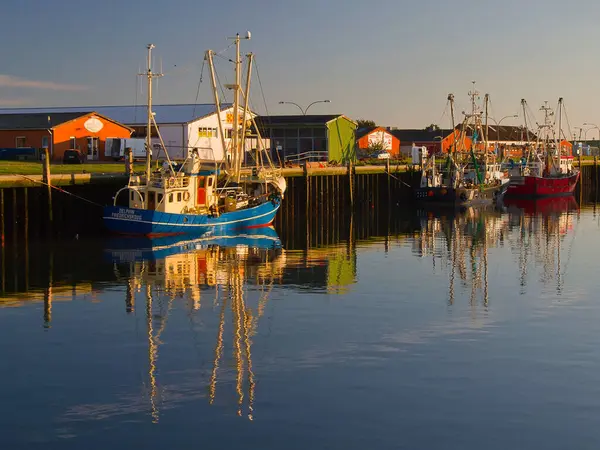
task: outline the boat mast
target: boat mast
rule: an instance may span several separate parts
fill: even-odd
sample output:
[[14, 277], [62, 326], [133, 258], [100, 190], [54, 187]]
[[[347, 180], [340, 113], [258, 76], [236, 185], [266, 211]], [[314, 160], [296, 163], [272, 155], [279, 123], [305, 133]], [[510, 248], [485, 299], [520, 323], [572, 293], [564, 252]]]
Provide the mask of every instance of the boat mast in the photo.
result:
[[543, 144], [544, 148], [545, 158], [546, 170], [550, 171], [549, 163], [550, 158], [551, 160], [550, 153], [548, 150], [548, 140], [549, 142], [548, 130], [551, 128], [550, 117], [552, 115], [551, 108], [547, 104], [546, 100], [544, 104], [539, 110], [544, 111], [544, 123], [543, 127], [545, 131], [544, 132]]
[[221, 112], [220, 103], [219, 99], [213, 60], [213, 50], [207, 50], [205, 58], [208, 62], [210, 72], [216, 111], [218, 119], [218, 126], [221, 143], [224, 154], [226, 167], [230, 167], [225, 154], [227, 149], [225, 140], [225, 136], [222, 123], [221, 116]]
[[[467, 127], [469, 123], [469, 119], [473, 119], [473, 137], [477, 132], [477, 127], [480, 122], [480, 117], [478, 121], [477, 114], [476, 97], [480, 94], [475, 88], [475, 81], [472, 81], [473, 85], [473, 89], [468, 93], [471, 98], [471, 103], [472, 109], [471, 116], [467, 115], [465, 119], [466, 125]], [[475, 142], [471, 142], [471, 157], [477, 178], [478, 184], [483, 184], [483, 182], [475, 155], [474, 146]]]
[[[244, 107], [242, 119], [242, 131], [241, 135], [242, 145], [241, 155], [245, 154], [244, 142], [246, 131], [247, 126], [247, 122], [246, 115], [248, 110], [249, 98], [250, 83], [251, 73], [253, 58], [253, 54], [249, 53], [247, 56], [248, 60], [248, 65], [246, 77], [246, 83], [244, 97]], [[240, 166], [237, 172], [237, 182], [239, 183], [241, 168], [241, 162], [242, 158], [240, 157]], [[257, 166], [258, 164], [258, 158], [257, 160]]]
[[453, 135], [450, 153], [452, 164], [452, 174], [450, 178], [451, 184], [454, 188], [455, 183], [455, 179], [454, 179], [457, 167], [455, 159], [456, 155], [456, 132], [455, 128], [454, 105], [454, 95], [451, 93], [449, 93], [447, 98], [450, 103], [451, 118], [452, 128], [452, 137]]
[[527, 122], [526, 105], [526, 101], [525, 99], [521, 99], [521, 103], [523, 112], [524, 123], [526, 135], [526, 143], [527, 157], [527, 161], [529, 161], [531, 155], [531, 151], [529, 147], [530, 139], [528, 126]]
[[234, 155], [233, 153], [234, 173], [237, 179], [239, 179], [238, 163], [239, 155], [239, 135], [238, 131], [239, 119], [239, 100], [240, 74], [239, 67], [241, 62], [240, 59], [240, 38], [238, 32], [235, 37], [236, 53], [234, 64], [235, 64], [235, 76], [234, 91], [233, 132], [233, 147]]
[[485, 159], [485, 163], [487, 167], [488, 157], [488, 108], [489, 94], [485, 94], [485, 133], [484, 137]]
[[556, 143], [556, 147], [555, 156], [559, 158], [560, 161], [561, 151], [561, 144], [562, 140], [561, 138], [562, 126], [561, 122], [562, 116], [562, 108], [563, 98], [561, 97], [558, 102], [558, 139]]
[[155, 48], [154, 44], [148, 44], [147, 47], [148, 52], [147, 71], [146, 75], [147, 77], [147, 88], [148, 92], [147, 107], [147, 125], [146, 148], [146, 189], [145, 208], [148, 209], [149, 201], [148, 191], [150, 185], [152, 152], [151, 139], [151, 129], [153, 120], [152, 103], [152, 82], [153, 78], [162, 76], [162, 74], [152, 72], [152, 49]]

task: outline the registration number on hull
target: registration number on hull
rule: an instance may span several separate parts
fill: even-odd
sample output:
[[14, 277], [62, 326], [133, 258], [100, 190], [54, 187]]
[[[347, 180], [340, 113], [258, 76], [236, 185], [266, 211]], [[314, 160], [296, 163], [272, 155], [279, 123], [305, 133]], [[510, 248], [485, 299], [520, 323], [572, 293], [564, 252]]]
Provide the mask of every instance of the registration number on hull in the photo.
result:
[[112, 218], [120, 219], [124, 219], [138, 221], [142, 220], [142, 216], [140, 214], [136, 214], [136, 210], [121, 208], [117, 212], [113, 212], [111, 215]]

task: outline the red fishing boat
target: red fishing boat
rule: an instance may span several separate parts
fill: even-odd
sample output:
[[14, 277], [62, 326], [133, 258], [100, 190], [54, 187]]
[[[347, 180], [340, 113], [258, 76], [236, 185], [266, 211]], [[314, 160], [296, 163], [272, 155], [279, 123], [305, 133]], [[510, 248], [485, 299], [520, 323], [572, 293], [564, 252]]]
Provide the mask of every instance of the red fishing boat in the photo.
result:
[[[539, 126], [540, 130], [536, 145], [530, 149], [524, 164], [512, 169], [509, 184], [504, 197], [523, 197], [532, 198], [573, 195], [580, 176], [580, 170], [573, 168], [573, 158], [570, 144], [558, 139], [555, 134], [552, 141], [550, 136], [553, 132], [553, 124], [550, 119], [554, 114], [546, 104], [540, 108], [545, 114], [544, 124]], [[562, 97], [558, 106], [560, 111], [562, 104]]]

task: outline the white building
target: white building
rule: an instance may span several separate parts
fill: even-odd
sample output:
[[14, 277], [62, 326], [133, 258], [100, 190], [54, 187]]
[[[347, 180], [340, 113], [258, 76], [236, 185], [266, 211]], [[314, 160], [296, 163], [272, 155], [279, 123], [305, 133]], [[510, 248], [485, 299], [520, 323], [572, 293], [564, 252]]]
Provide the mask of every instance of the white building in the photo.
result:
[[[176, 160], [184, 160], [192, 149], [198, 149], [201, 159], [222, 161], [225, 154], [220, 136], [216, 109], [214, 104], [177, 104], [173, 105], [152, 105], [160, 135], [171, 159]], [[42, 108], [0, 108], [0, 113], [42, 113], [75, 112], [84, 110], [95, 111], [109, 118], [134, 129], [133, 137], [145, 137], [147, 124], [147, 105], [138, 105], [136, 106], [90, 106]], [[233, 108], [231, 104], [223, 104], [221, 112], [221, 120], [225, 136], [226, 146], [230, 147], [233, 122]], [[159, 139], [154, 130], [152, 134], [153, 152], [153, 157], [160, 160], [162, 153]], [[256, 144], [247, 144], [249, 150]], [[243, 109], [239, 112], [241, 119]], [[256, 114], [248, 113], [253, 116]]]

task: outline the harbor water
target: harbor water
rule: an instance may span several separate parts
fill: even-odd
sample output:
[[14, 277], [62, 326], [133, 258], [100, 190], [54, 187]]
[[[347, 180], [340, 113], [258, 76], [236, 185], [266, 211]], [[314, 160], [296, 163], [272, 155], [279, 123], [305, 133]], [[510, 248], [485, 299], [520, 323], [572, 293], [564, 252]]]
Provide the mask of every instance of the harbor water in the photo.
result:
[[568, 198], [555, 201], [525, 202], [491, 210], [425, 211], [396, 206], [387, 211], [365, 203], [355, 215], [324, 214], [307, 220], [299, 214], [279, 217], [275, 229], [254, 230], [251, 234], [153, 241], [66, 235], [57, 240], [7, 241], [2, 252], [0, 321], [0, 449], [254, 448], [259, 449], [505, 449], [509, 448], [594, 449], [600, 447], [600, 368], [598, 278], [597, 258], [600, 253], [600, 210]]

